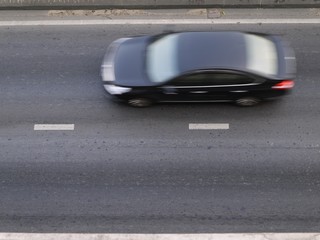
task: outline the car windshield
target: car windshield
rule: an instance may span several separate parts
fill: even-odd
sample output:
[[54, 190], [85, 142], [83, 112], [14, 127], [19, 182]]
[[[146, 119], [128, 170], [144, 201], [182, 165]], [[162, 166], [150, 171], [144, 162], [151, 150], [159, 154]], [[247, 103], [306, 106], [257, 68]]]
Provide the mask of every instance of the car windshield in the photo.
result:
[[163, 37], [149, 45], [147, 52], [147, 72], [151, 81], [159, 83], [164, 82], [178, 75], [179, 71], [177, 61], [177, 52], [178, 34], [172, 34]]

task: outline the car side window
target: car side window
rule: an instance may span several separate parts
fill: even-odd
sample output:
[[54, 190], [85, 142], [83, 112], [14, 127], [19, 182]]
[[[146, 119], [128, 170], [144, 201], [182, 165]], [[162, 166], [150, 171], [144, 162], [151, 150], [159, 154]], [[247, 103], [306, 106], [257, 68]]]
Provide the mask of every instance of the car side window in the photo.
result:
[[208, 84], [213, 85], [235, 85], [250, 84], [255, 82], [255, 79], [249, 77], [245, 75], [229, 73], [214, 73], [206, 80], [208, 80]]
[[172, 84], [176, 86], [206, 86], [211, 85], [215, 86], [228, 85], [235, 85], [250, 84], [256, 82], [256, 80], [255, 79], [245, 75], [230, 73], [200, 73], [198, 74], [194, 74], [178, 78], [172, 81]]
[[203, 74], [203, 73], [201, 74], [194, 74], [180, 77], [172, 81], [172, 84], [176, 86], [199, 86], [203, 85], [208, 84], [207, 81], [208, 77], [207, 74]]

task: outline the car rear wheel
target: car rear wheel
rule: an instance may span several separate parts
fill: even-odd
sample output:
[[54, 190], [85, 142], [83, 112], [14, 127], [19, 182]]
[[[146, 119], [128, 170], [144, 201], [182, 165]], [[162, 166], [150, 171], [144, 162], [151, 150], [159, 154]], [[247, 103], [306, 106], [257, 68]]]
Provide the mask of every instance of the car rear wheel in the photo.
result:
[[133, 99], [129, 99], [128, 102], [129, 105], [135, 107], [147, 107], [152, 105], [153, 103], [153, 101], [147, 98], [131, 98]]
[[240, 98], [236, 100], [236, 104], [239, 106], [248, 107], [256, 105], [261, 101], [257, 98], [253, 97], [242, 97], [244, 98]]

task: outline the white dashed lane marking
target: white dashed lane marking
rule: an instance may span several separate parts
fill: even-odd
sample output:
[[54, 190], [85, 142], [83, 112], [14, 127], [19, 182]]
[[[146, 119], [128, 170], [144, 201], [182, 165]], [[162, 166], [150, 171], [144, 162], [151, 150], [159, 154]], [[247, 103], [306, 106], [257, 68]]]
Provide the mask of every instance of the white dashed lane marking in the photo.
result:
[[226, 130], [229, 129], [229, 124], [227, 123], [206, 123], [202, 124], [198, 123], [190, 123], [189, 126], [189, 130], [217, 130], [222, 129]]
[[36, 124], [34, 125], [34, 129], [35, 131], [44, 130], [48, 131], [55, 130], [74, 130], [74, 124]]

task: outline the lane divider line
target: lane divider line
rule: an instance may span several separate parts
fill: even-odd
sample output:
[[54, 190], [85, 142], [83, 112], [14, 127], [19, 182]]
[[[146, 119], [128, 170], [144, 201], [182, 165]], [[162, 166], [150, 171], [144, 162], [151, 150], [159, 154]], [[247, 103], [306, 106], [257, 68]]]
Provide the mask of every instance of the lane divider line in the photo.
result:
[[226, 130], [229, 129], [229, 124], [227, 123], [206, 123], [202, 124], [198, 123], [190, 123], [189, 126], [189, 130], [217, 130], [222, 129]]
[[316, 19], [312, 18], [313, 19], [117, 19], [95, 20], [45, 20], [32, 20], [18, 21], [14, 20], [8, 21], [0, 21], [0, 26], [28, 26], [61, 25], [120, 25], [124, 24], [129, 25], [149, 25], [172, 24], [186, 24], [190, 25], [213, 24], [320, 24], [320, 19]]
[[320, 240], [320, 233], [239, 233], [231, 234], [227, 233], [215, 234], [75, 234], [53, 233], [0, 233], [0, 240], [68, 240], [134, 240]]
[[42, 130], [46, 131], [57, 130], [74, 130], [74, 124], [35, 124], [34, 126], [34, 130], [36, 131], [40, 131]]

